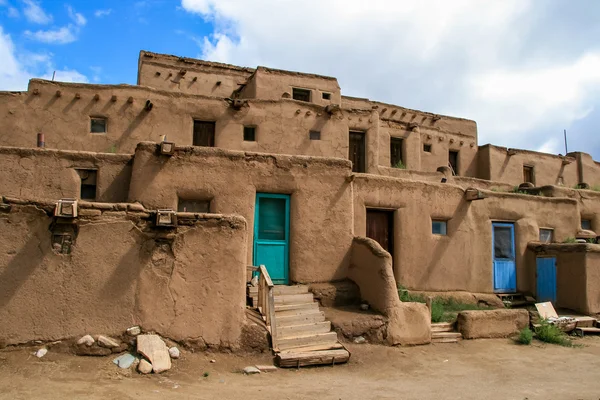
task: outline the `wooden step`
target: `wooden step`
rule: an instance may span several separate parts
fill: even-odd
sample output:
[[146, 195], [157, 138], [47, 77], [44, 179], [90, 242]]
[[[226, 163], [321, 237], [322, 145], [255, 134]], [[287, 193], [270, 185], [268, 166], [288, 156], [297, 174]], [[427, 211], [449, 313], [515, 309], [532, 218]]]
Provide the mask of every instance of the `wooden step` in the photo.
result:
[[279, 367], [296, 367], [314, 365], [332, 365], [344, 363], [348, 361], [350, 356], [349, 352], [344, 349], [340, 349], [336, 350], [315, 351], [303, 352], [299, 352], [279, 353], [276, 357], [276, 362]]
[[298, 347], [281, 350], [280, 353], [299, 352], [320, 351], [324, 350], [328, 350], [343, 349], [344, 347], [343, 345], [336, 341], [335, 342], [331, 342], [318, 345], [300, 346]]
[[432, 332], [452, 332], [454, 329], [454, 323], [433, 323], [431, 324]]
[[309, 289], [307, 285], [298, 285], [288, 286], [278, 285], [273, 288], [273, 292], [275, 296], [281, 295], [300, 294], [304, 294], [309, 293]]
[[311, 323], [299, 325], [289, 325], [285, 326], [277, 325], [278, 339], [303, 335], [325, 333], [331, 331], [331, 321], [324, 321], [322, 322]]
[[274, 301], [275, 305], [288, 304], [310, 303], [314, 301], [313, 295], [310, 293], [304, 293], [302, 294], [293, 294], [277, 295], [274, 297]]
[[457, 332], [432, 332], [432, 343], [450, 343], [457, 342], [463, 339], [461, 333]]
[[281, 313], [276, 313], [276, 323], [278, 327], [296, 325], [300, 325], [310, 323], [320, 322], [325, 321], [325, 317], [323, 313], [317, 309], [309, 309], [300, 314], [292, 315], [281, 315]]
[[313, 302], [311, 303], [288, 304], [286, 305], [275, 305], [276, 316], [281, 315], [295, 315], [299, 313], [293, 313], [293, 311], [300, 312], [308, 310], [319, 310], [318, 303]]
[[575, 318], [577, 322], [576, 327], [596, 327], [596, 319], [592, 317], [583, 316], [581, 317], [577, 317]]
[[579, 327], [575, 328], [575, 333], [582, 337], [586, 334], [600, 334], [600, 328], [592, 327]]
[[337, 332], [326, 332], [328, 333], [323, 333], [307, 335], [302, 335], [283, 338], [278, 338], [277, 343], [278, 350], [282, 350], [304, 346], [320, 345], [337, 341]]

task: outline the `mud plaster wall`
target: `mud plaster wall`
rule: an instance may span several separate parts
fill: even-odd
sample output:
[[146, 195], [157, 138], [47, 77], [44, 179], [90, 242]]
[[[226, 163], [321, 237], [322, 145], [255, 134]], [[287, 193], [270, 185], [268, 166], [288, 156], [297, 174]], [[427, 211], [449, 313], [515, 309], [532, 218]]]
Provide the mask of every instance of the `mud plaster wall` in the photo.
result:
[[544, 192], [549, 196], [556, 197], [567, 197], [576, 200], [578, 203], [579, 215], [581, 219], [591, 220], [592, 231], [600, 233], [600, 192], [593, 190], [575, 189], [553, 186], [555, 187], [544, 188]]
[[256, 192], [290, 194], [290, 279], [294, 282], [318, 282], [345, 279], [347, 270], [350, 246], [352, 239], [352, 193], [350, 184], [346, 179], [350, 173], [350, 162], [346, 160], [284, 156], [244, 153], [212, 148], [188, 147], [179, 149], [173, 157], [159, 157], [155, 155], [156, 144], [142, 143], [136, 150], [130, 194], [130, 201], [138, 201], [150, 208], [164, 207], [177, 208], [178, 198], [211, 200], [211, 212], [242, 215], [249, 223], [249, 231], [246, 263], [252, 265], [252, 250]]
[[131, 173], [132, 155], [101, 154], [84, 152], [60, 151], [33, 148], [32, 149], [0, 147], [0, 194], [20, 198], [57, 200], [63, 198], [80, 198], [81, 180], [76, 169], [97, 169], [97, 183], [96, 200], [104, 202], [120, 202], [125, 201], [128, 195]]
[[234, 348], [238, 347], [244, 318], [244, 297], [246, 241], [246, 222], [237, 216], [198, 220], [194, 226], [182, 227], [168, 240], [155, 231], [144, 229], [122, 213], [108, 212], [89, 220], [81, 220], [76, 243], [70, 255], [56, 255], [51, 248], [50, 218], [37, 207], [12, 205], [10, 211], [0, 212], [0, 338], [11, 344], [37, 340], [54, 340], [87, 334], [121, 334], [128, 326], [141, 325], [144, 330], [154, 331], [178, 341], [186, 341], [199, 346]]
[[588, 184], [592, 187], [600, 187], [600, 163], [594, 161], [590, 155], [585, 153], [575, 153], [577, 159], [577, 163], [580, 164], [581, 174], [580, 181]]
[[[456, 186], [409, 181], [384, 177], [357, 175], [354, 181], [354, 213], [355, 235], [363, 237], [366, 233], [366, 208], [379, 208], [393, 210], [394, 234], [394, 272], [397, 282], [410, 289], [440, 291], [462, 290], [489, 293], [493, 291], [492, 248], [492, 221], [510, 221], [515, 223], [517, 290], [524, 290], [530, 287], [531, 278], [528, 273], [525, 257], [527, 242], [539, 239], [539, 227], [555, 228], [555, 240], [561, 241], [575, 234], [579, 225], [578, 209], [576, 200], [563, 198], [550, 198], [525, 195], [485, 192], [490, 198], [471, 202], [463, 200], [464, 190]], [[432, 219], [447, 220], [447, 236], [435, 235], [431, 233]]]

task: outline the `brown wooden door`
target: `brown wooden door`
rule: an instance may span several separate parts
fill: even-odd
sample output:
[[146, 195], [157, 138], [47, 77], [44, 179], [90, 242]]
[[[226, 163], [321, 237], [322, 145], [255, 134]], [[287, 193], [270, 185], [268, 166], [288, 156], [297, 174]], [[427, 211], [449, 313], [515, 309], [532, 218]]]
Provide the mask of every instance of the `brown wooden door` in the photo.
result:
[[193, 146], [199, 146], [214, 147], [215, 129], [215, 121], [202, 121], [194, 120], [193, 141]]
[[385, 210], [367, 210], [367, 237], [375, 240], [387, 251], [391, 254], [393, 254], [393, 212]]
[[365, 132], [350, 131], [349, 136], [349, 158], [352, 163], [352, 172], [365, 172]]

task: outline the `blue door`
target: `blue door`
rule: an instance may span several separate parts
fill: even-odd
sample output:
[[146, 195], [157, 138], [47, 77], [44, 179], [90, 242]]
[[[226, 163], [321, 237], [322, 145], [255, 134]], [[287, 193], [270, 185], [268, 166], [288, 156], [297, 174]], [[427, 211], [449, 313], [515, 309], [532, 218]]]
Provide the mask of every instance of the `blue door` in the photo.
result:
[[556, 257], [539, 257], [536, 261], [537, 266], [536, 271], [537, 291], [537, 302], [556, 302]]
[[253, 265], [265, 265], [274, 284], [288, 284], [289, 268], [288, 264], [289, 252], [289, 195], [257, 193], [255, 208], [254, 231], [254, 240]]
[[510, 223], [492, 223], [493, 230], [492, 234], [493, 246], [493, 264], [494, 286], [494, 291], [500, 293], [512, 293], [516, 292], [516, 274], [515, 251], [515, 245], [514, 224]]

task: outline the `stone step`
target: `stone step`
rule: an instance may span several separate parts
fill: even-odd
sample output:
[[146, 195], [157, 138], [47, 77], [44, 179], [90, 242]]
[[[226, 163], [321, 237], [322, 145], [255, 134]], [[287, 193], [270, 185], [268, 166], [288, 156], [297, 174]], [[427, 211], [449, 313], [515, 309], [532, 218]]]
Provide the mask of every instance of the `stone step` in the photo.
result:
[[454, 323], [433, 323], [431, 324], [432, 332], [452, 332], [454, 329]]
[[293, 315], [281, 315], [281, 313], [276, 313], [276, 323], [278, 327], [286, 326], [299, 325], [305, 324], [325, 321], [325, 317], [323, 313], [317, 309], [311, 309], [304, 312], [304, 313]]
[[283, 350], [300, 347], [322, 345], [322, 344], [335, 343], [337, 342], [337, 336], [336, 332], [329, 332], [325, 333], [321, 333], [308, 335], [302, 335], [283, 338], [277, 338], [277, 346], [279, 350]]
[[312, 302], [308, 303], [289, 304], [279, 305], [275, 305], [276, 316], [283, 315], [297, 315], [303, 311], [308, 310], [318, 310], [319, 308], [317, 302]]
[[288, 304], [310, 303], [314, 301], [313, 295], [310, 293], [303, 293], [301, 294], [292, 294], [278, 295], [274, 296], [274, 301], [275, 305]]
[[309, 289], [307, 285], [297, 285], [287, 286], [281, 285], [277, 285], [273, 287], [273, 292], [275, 296], [281, 295], [300, 294], [304, 294], [309, 293]]
[[278, 339], [280, 339], [302, 335], [316, 334], [330, 332], [331, 330], [331, 321], [323, 321], [321, 322], [310, 323], [299, 325], [289, 325], [281, 326], [277, 324]]

